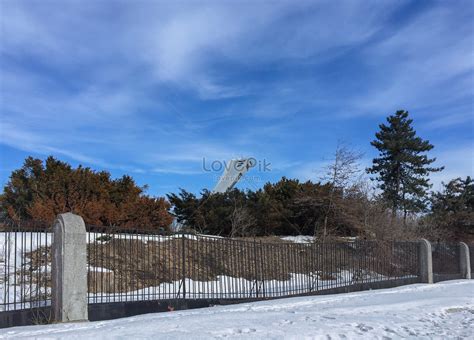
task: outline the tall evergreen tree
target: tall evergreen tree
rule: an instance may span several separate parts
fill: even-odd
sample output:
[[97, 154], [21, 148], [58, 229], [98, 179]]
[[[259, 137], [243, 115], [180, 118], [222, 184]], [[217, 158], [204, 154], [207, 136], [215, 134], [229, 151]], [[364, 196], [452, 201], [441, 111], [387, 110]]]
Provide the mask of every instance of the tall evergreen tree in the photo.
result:
[[370, 143], [379, 151], [379, 156], [373, 160], [373, 166], [367, 169], [368, 173], [375, 174], [384, 199], [389, 203], [394, 217], [401, 210], [405, 221], [409, 212], [419, 212], [426, 209], [427, 201], [427, 190], [431, 187], [428, 177], [430, 173], [440, 171], [444, 169], [429, 166], [437, 159], [428, 157], [426, 153], [435, 147], [428, 140], [424, 140], [416, 135], [416, 131], [412, 127], [413, 120], [409, 118], [409, 112], [400, 110], [387, 118], [387, 124], [379, 125], [380, 131], [376, 133], [376, 139]]

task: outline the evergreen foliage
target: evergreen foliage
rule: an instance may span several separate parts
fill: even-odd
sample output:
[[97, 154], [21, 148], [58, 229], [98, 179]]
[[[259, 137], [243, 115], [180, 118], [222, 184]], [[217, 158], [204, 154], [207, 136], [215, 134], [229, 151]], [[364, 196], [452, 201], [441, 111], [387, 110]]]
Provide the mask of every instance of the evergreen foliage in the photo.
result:
[[433, 223], [458, 237], [467, 234], [474, 235], [474, 180], [469, 176], [464, 179], [458, 178], [452, 180], [446, 184], [443, 183], [443, 190], [433, 193], [431, 200], [432, 206], [430, 216], [430, 223]]
[[[354, 235], [361, 231], [361, 220], [354, 211], [356, 206], [353, 195], [349, 195], [345, 198], [342, 190], [332, 190], [331, 184], [312, 183], [311, 181], [301, 182], [296, 179], [288, 179], [284, 177], [279, 181], [275, 183], [266, 183], [263, 188], [256, 191], [243, 191], [236, 189], [223, 193], [212, 194], [205, 189], [199, 198], [183, 189], [177, 194], [169, 194], [168, 199], [174, 208], [173, 212], [179, 223], [186, 227], [200, 232], [225, 236], [233, 235], [246, 236], [315, 234], [322, 228], [330, 200], [330, 193], [338, 198], [338, 209], [332, 209], [328, 217], [330, 226], [334, 234], [345, 235]], [[236, 214], [245, 214], [245, 220], [253, 221], [245, 225], [245, 234], [240, 230], [236, 233], [233, 229], [237, 218]]]
[[428, 157], [426, 153], [433, 149], [433, 145], [417, 136], [412, 126], [412, 122], [407, 111], [400, 110], [387, 118], [387, 124], [379, 125], [380, 131], [376, 133], [376, 139], [370, 143], [379, 151], [379, 156], [373, 160], [373, 166], [367, 169], [368, 173], [375, 174], [381, 190], [383, 199], [389, 204], [393, 214], [402, 211], [405, 220], [408, 213], [415, 213], [425, 211], [428, 201], [427, 192], [431, 186], [428, 177], [430, 173], [440, 171], [444, 169], [429, 166], [437, 159]]
[[73, 212], [83, 217], [86, 223], [103, 226], [119, 226], [124, 228], [135, 227], [143, 229], [158, 228], [169, 228], [173, 217], [168, 213], [169, 203], [163, 198], [154, 198], [144, 194], [145, 188], [138, 187], [130, 176], [124, 176], [118, 179], [111, 179], [110, 173], [105, 171], [97, 172], [81, 166], [75, 169], [68, 164], [49, 156], [44, 163], [39, 159], [28, 157], [21, 168], [13, 171], [0, 199], [0, 207], [3, 215], [16, 221], [37, 220], [51, 223], [57, 214], [67, 212]]

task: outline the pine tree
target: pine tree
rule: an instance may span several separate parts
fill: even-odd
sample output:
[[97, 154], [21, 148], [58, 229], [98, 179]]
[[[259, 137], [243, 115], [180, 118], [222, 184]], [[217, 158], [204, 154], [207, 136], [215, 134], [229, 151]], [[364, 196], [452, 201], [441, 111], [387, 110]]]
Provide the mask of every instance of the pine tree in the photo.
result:
[[382, 191], [382, 196], [391, 207], [394, 218], [399, 211], [403, 212], [404, 221], [406, 221], [407, 214], [411, 212], [415, 213], [426, 210], [427, 200], [427, 190], [431, 187], [428, 177], [430, 173], [443, 170], [443, 168], [429, 167], [437, 159], [428, 157], [426, 153], [433, 149], [433, 145], [417, 136], [412, 126], [413, 119], [409, 119], [409, 112], [400, 110], [387, 118], [388, 125], [383, 124], [379, 125], [380, 131], [376, 133], [376, 139], [370, 143], [379, 151], [379, 157], [373, 159], [373, 166], [367, 169], [368, 173], [377, 175], [375, 180], [379, 182], [379, 187]]

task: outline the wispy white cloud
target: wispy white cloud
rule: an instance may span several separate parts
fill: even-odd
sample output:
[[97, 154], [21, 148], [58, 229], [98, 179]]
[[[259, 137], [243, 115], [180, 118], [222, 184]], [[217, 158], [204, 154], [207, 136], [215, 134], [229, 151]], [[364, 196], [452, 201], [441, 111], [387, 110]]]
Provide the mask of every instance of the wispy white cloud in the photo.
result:
[[306, 162], [302, 164], [294, 166], [290, 170], [291, 175], [303, 181], [311, 180], [315, 182], [320, 181], [325, 173], [325, 168], [331, 163], [328, 161], [318, 161], [314, 162]]
[[[236, 83], [219, 73], [214, 64], [216, 57], [249, 69], [285, 60], [300, 60], [313, 63], [328, 61], [329, 55], [337, 54], [339, 48], [346, 48], [365, 41], [378, 31], [396, 6], [393, 4], [370, 1], [355, 4], [352, 0], [337, 3], [326, 1], [316, 3], [309, 1], [296, 2], [263, 3], [235, 3], [231, 5], [217, 2], [186, 6], [174, 6], [170, 16], [156, 20], [150, 25], [134, 28], [135, 32], [141, 33], [139, 55], [153, 67], [155, 73], [160, 80], [169, 81], [178, 86], [195, 89], [202, 99], [223, 98], [248, 94], [246, 87]], [[150, 16], [154, 16], [156, 11], [151, 11]]]
[[151, 170], [152, 172], [159, 173], [167, 174], [186, 175], [202, 175], [207, 174], [202, 170], [195, 170], [182, 168], [170, 167], [156, 167]]
[[431, 183], [433, 186], [433, 190], [441, 190], [441, 182], [447, 183], [451, 180], [458, 177], [464, 178], [468, 176], [474, 177], [474, 140], [467, 144], [461, 144], [456, 146], [444, 147], [437, 151], [434, 151], [434, 155], [437, 159], [436, 166], [443, 166], [446, 168], [441, 172], [433, 173], [430, 177]]
[[[459, 21], [460, 8], [444, 3], [434, 8], [427, 10], [407, 25], [397, 31], [391, 36], [368, 47], [364, 55], [366, 62], [375, 73], [380, 75], [369, 91], [356, 98], [353, 104], [360, 109], [362, 113], [372, 112], [376, 114], [401, 108], [417, 109], [431, 107], [436, 104], [440, 105], [449, 103], [456, 99], [472, 97], [472, 89], [474, 85], [474, 58], [472, 24], [467, 21]], [[472, 16], [474, 11], [473, 6], [466, 6], [465, 10], [468, 16]], [[449, 97], [445, 94], [449, 86]]]
[[464, 107], [464, 111], [462, 112], [448, 113], [443, 116], [438, 117], [426, 123], [424, 126], [427, 129], [448, 129], [459, 125], [466, 124], [466, 123], [471, 125], [474, 133], [474, 124], [472, 108]]
[[17, 148], [24, 151], [48, 155], [51, 154], [56, 154], [68, 157], [77, 161], [104, 167], [114, 167], [108, 163], [100, 159], [93, 158], [85, 154], [76, 152], [69, 149], [64, 149], [48, 145], [42, 138], [23, 130], [17, 126], [13, 126], [5, 122], [2, 122], [2, 129], [0, 135], [3, 143], [10, 146]]

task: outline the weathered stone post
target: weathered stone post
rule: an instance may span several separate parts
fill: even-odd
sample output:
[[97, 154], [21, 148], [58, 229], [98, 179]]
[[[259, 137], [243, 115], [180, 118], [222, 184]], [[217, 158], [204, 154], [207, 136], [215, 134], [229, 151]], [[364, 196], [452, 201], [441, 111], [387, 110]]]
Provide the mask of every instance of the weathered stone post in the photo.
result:
[[471, 272], [470, 255], [470, 251], [469, 247], [466, 243], [462, 242], [460, 242], [460, 267], [463, 278], [467, 279], [471, 279], [472, 274]]
[[54, 240], [52, 247], [52, 309], [55, 322], [61, 322], [84, 321], [88, 320], [87, 285], [87, 256], [86, 231], [84, 221], [80, 216], [69, 213], [65, 213], [57, 216], [53, 226]]
[[422, 283], [433, 283], [433, 275], [432, 256], [432, 252], [431, 245], [429, 241], [425, 239], [421, 239], [419, 243], [420, 244], [419, 251], [419, 264], [420, 278]]

